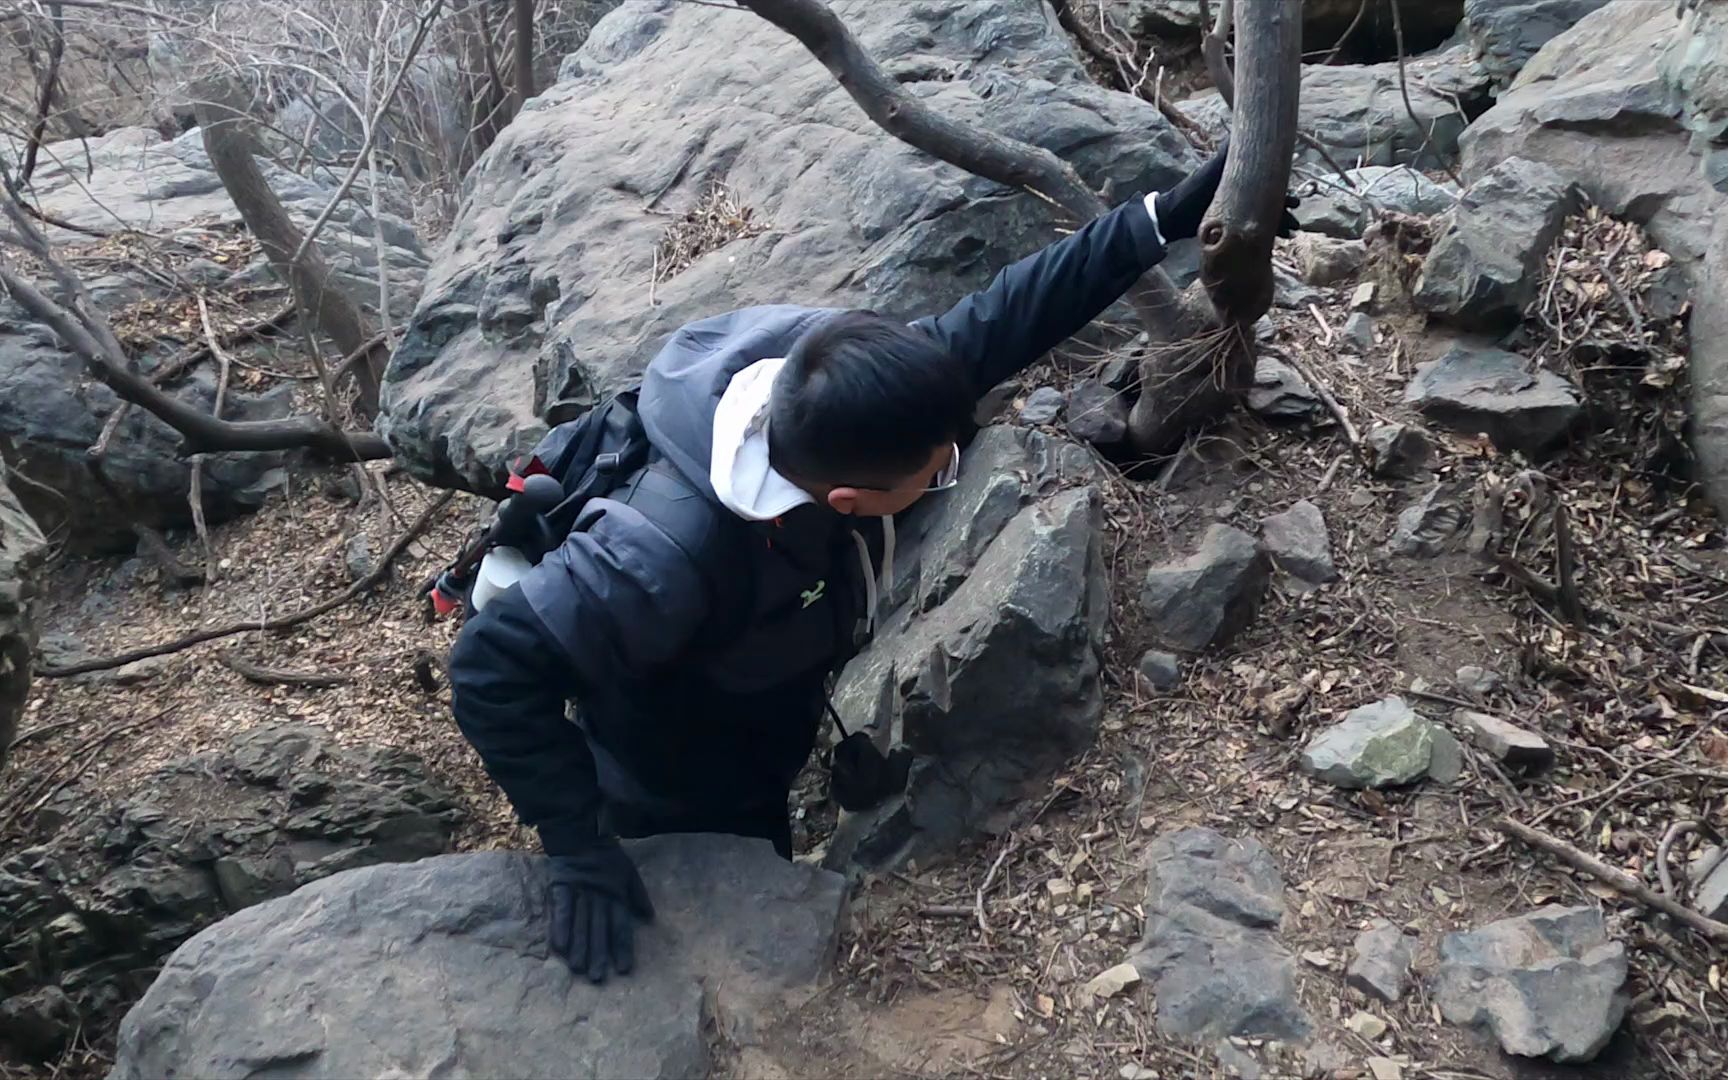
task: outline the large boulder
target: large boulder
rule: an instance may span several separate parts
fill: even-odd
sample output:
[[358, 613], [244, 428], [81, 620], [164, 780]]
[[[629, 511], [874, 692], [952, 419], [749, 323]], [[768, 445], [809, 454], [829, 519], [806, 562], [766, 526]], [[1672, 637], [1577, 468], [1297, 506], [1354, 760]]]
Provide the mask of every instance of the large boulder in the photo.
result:
[[[1349, 52], [1368, 51], [1390, 55], [1394, 46], [1392, 0], [1367, 0], [1366, 11], [1362, 0], [1307, 0], [1302, 5], [1303, 39], [1305, 50], [1329, 51], [1350, 30]], [[1201, 0], [1106, 0], [1107, 9], [1118, 26], [1137, 36], [1197, 37], [1204, 25]], [[1452, 36], [1466, 7], [1464, 0], [1432, 0], [1419, 4], [1404, 4], [1400, 10], [1407, 47], [1412, 53], [1424, 51]], [[1215, 16], [1218, 5], [1212, 4], [1211, 11]]]
[[1579, 389], [1562, 375], [1534, 365], [1519, 355], [1469, 341], [1454, 341], [1438, 359], [1419, 364], [1402, 397], [1434, 422], [1464, 433], [1487, 435], [1498, 448], [1535, 453], [1549, 447], [1565, 436], [1584, 414]]
[[903, 520], [892, 612], [869, 647], [848, 665], [837, 683], [834, 701], [848, 728], [870, 729], [883, 743], [901, 742], [915, 753], [906, 792], [873, 812], [844, 817], [828, 853], [829, 866], [881, 867], [940, 854], [1016, 805], [1025, 787], [1092, 742], [1101, 715], [1100, 654], [1108, 605], [1105, 562], [1101, 552], [1101, 507], [1093, 459], [1080, 448], [1023, 427], [995, 426], [984, 430], [966, 451], [958, 487], [919, 506]]
[[[109, 486], [97, 482], [88, 469], [87, 454], [120, 401], [112, 391], [88, 377], [83, 361], [66, 349], [54, 333], [8, 298], [0, 299], [0, 439], [16, 470], [37, 482], [18, 491], [45, 529], [65, 528], [76, 546], [107, 547], [130, 541], [129, 520], [163, 528], [189, 525], [190, 463], [179, 455], [179, 434], [141, 410], [131, 409], [111, 440], [103, 471]], [[268, 273], [261, 255], [249, 264], [230, 266], [182, 254], [203, 249], [209, 236], [241, 227], [240, 217], [213, 170], [196, 131], [167, 142], [150, 129], [126, 128], [92, 140], [47, 146], [31, 185], [44, 210], [60, 220], [97, 229], [136, 228], [158, 238], [161, 246], [148, 269], [121, 267], [86, 281], [94, 305], [110, 319], [134, 305], [153, 305], [166, 310], [185, 302], [185, 292], [261, 283]], [[259, 506], [285, 459], [281, 453], [210, 454], [202, 471], [206, 518], [215, 523]], [[351, 199], [339, 205], [319, 241], [340, 282], [362, 303], [376, 309], [378, 253], [371, 216]], [[400, 218], [381, 214], [392, 306], [402, 318], [412, 307], [426, 263], [411, 226]], [[309, 180], [261, 160], [266, 177], [302, 228], [314, 221], [335, 189], [335, 181]], [[282, 384], [269, 393], [250, 393], [231, 386], [224, 415], [233, 420], [270, 420], [288, 414], [293, 387]], [[214, 405], [216, 376], [207, 365], [168, 387], [182, 400], [205, 412]], [[137, 361], [145, 371], [167, 360], [181, 345], [144, 347]], [[55, 243], [70, 247], [90, 243], [89, 237], [53, 228]], [[195, 312], [181, 346], [202, 341]]]
[[1464, 28], [1478, 63], [1503, 84], [1511, 81], [1528, 61], [1549, 41], [1589, 14], [1605, 5], [1609, 0], [1464, 0]]
[[[1406, 109], [1397, 62], [1358, 65], [1304, 65], [1299, 104], [1299, 125], [1344, 166], [1409, 164], [1421, 169], [1434, 169], [1457, 159], [1461, 132], [1490, 104], [1488, 78], [1472, 61], [1468, 46], [1458, 45], [1427, 56], [1407, 59], [1404, 72], [1411, 105]], [[1229, 111], [1215, 90], [1198, 94], [1180, 103], [1183, 110], [1204, 125], [1219, 131], [1225, 127]], [[1320, 152], [1305, 143], [1297, 147], [1298, 158], [1320, 169], [1331, 170]]]
[[463, 854], [342, 874], [222, 921], [180, 947], [122, 1026], [112, 1078], [298, 1076], [696, 1077], [709, 1074], [711, 1025], [735, 1042], [748, 1043], [752, 1027], [811, 994], [831, 959], [845, 899], [844, 879], [818, 868], [781, 861], [766, 842], [730, 836], [671, 835], [626, 844], [656, 907], [656, 919], [638, 930], [636, 971], [596, 987], [547, 952], [544, 859], [506, 851]]
[[138, 973], [151, 971], [180, 943], [220, 918], [346, 869], [433, 856], [448, 849], [457, 813], [451, 794], [428, 778], [419, 760], [395, 751], [349, 751], [332, 746], [317, 729], [283, 722], [237, 735], [228, 748], [169, 763], [142, 781], [141, 794], [109, 802], [86, 787], [69, 789], [48, 803], [36, 817], [37, 842], [0, 860], [0, 1013], [11, 1021], [0, 1027], [0, 1052], [51, 1059], [80, 1030], [102, 1030], [135, 995]]
[[1511, 156], [1548, 164], [1610, 214], [1637, 221], [1673, 258], [1694, 299], [1690, 372], [1693, 440], [1705, 484], [1719, 508], [1728, 511], [1728, 210], [1728, 28], [1728, 8], [1713, 3], [1684, 8], [1638, 0], [1614, 0], [1552, 39], [1530, 60], [1491, 110], [1474, 122], [1461, 142], [1465, 180], [1472, 181]]
[[26, 513], [8, 486], [5, 462], [0, 459], [0, 771], [4, 771], [8, 749], [17, 732], [31, 680], [31, 658], [35, 648], [35, 635], [31, 617], [31, 601], [34, 593], [33, 574], [48, 550], [44, 538], [33, 519]]
[[[912, 318], [944, 307], [1074, 226], [1045, 201], [971, 176], [909, 147], [877, 128], [818, 61], [765, 20], [710, 6], [651, 0], [613, 10], [564, 66], [561, 78], [516, 118], [470, 175], [465, 205], [428, 276], [426, 290], [388, 371], [380, 427], [410, 470], [432, 482], [491, 490], [509, 459], [546, 430], [636, 377], [669, 332], [693, 319], [756, 303], [862, 305]], [[1084, 179], [1120, 201], [1176, 181], [1199, 162], [1198, 155], [1149, 103], [1093, 84], [1048, 5], [1038, 0], [940, 0], [917, 4], [846, 0], [834, 10], [907, 91], [947, 117], [1040, 145], [1071, 161]], [[714, 228], [703, 230], [685, 216], [704, 207]]]

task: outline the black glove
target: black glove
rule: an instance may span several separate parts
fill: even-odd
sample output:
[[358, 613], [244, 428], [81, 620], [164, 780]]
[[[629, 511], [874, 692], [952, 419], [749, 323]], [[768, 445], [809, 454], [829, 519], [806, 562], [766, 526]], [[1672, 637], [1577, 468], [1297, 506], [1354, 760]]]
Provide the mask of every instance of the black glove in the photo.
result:
[[604, 982], [609, 968], [622, 975], [633, 969], [635, 920], [652, 921], [655, 913], [639, 874], [616, 840], [607, 838], [578, 853], [549, 856], [548, 912], [550, 950], [564, 959], [573, 972], [584, 973], [594, 983]]
[[[1154, 195], [1159, 231], [1167, 243], [1194, 238], [1217, 192], [1228, 156], [1229, 138], [1225, 137], [1213, 157], [1169, 191]], [[1291, 212], [1299, 203], [1298, 196], [1287, 194], [1278, 232], [1281, 237], [1293, 236], [1300, 224]]]
[[894, 748], [885, 758], [863, 732], [855, 732], [844, 737], [834, 750], [831, 770], [830, 793], [836, 803], [849, 812], [856, 812], [873, 808], [905, 787], [911, 762], [911, 751], [903, 747]]

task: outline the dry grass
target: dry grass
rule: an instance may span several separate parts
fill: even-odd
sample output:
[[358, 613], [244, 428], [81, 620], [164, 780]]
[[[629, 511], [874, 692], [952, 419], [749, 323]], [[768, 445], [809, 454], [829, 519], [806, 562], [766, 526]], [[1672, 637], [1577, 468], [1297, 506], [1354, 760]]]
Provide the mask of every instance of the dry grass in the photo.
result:
[[737, 240], [767, 232], [766, 226], [755, 219], [753, 209], [741, 203], [734, 191], [723, 183], [714, 182], [707, 187], [692, 208], [667, 226], [654, 253], [652, 285], [656, 287], [687, 269], [699, 259]]

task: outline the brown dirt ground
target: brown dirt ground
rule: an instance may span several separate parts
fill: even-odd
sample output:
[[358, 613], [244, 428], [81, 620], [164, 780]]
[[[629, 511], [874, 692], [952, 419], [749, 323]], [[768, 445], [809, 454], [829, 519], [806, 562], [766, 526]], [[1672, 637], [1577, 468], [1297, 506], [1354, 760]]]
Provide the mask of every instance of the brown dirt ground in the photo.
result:
[[[1108, 653], [1108, 704], [1097, 744], [1032, 796], [1013, 825], [942, 863], [866, 880], [857, 892], [830, 988], [766, 1027], [762, 1046], [720, 1048], [719, 1073], [742, 1076], [1208, 1077], [1222, 1074], [1208, 1053], [1162, 1041], [1153, 1031], [1154, 995], [1142, 985], [1087, 1007], [1076, 993], [1090, 977], [1124, 959], [1142, 931], [1140, 851], [1149, 835], [1190, 824], [1258, 837], [1279, 856], [1290, 888], [1284, 940], [1301, 959], [1301, 995], [1354, 1078], [1372, 1056], [1398, 1061], [1406, 1078], [1703, 1077], [1728, 1071], [1720, 954], [1695, 934], [1491, 831], [1502, 814], [1532, 822], [1654, 885], [1654, 848], [1673, 821], [1698, 820], [1719, 831], [1728, 794], [1728, 676], [1721, 627], [1728, 619], [1728, 567], [1721, 524], [1667, 466], [1666, 423], [1683, 395], [1683, 371], [1641, 383], [1681, 349], [1655, 343], [1628, 376], [1586, 348], [1592, 338], [1627, 336], [1610, 298], [1544, 305], [1537, 352], [1573, 369], [1605, 410], [1593, 434], [1541, 465], [1572, 516], [1583, 601], [1602, 610], [1580, 631], [1482, 562], [1460, 553], [1427, 560], [1386, 559], [1377, 550], [1421, 485], [1371, 479], [1335, 424], [1279, 428], [1242, 416], [1195, 442], [1169, 483], [1115, 481], [1107, 496], [1116, 602]], [[305, 720], [345, 743], [410, 748], [459, 793], [467, 813], [462, 849], [528, 844], [451, 722], [445, 689], [427, 693], [413, 675], [417, 657], [444, 656], [456, 627], [425, 621], [414, 588], [447, 557], [483, 506], [459, 497], [375, 593], [290, 632], [245, 635], [175, 653], [167, 668], [140, 686], [46, 678], [37, 684], [24, 729], [66, 726], [20, 747], [0, 787], [0, 806], [15, 807], [82, 767], [75, 789], [123, 794], [151, 767], [271, 717]], [[1379, 914], [1423, 932], [1418, 971], [1431, 964], [1439, 935], [1550, 902], [1599, 904], [1630, 951], [1635, 1005], [1620, 1037], [1594, 1066], [1561, 1069], [1508, 1059], [1476, 1036], [1439, 1023], [1421, 985], [1397, 1007], [1368, 1002], [1342, 979], [1353, 934]], [[435, 495], [375, 464], [363, 502], [331, 493], [349, 471], [297, 469], [260, 514], [211, 530], [221, 574], [209, 590], [168, 588], [154, 569], [119, 559], [62, 559], [52, 570], [44, 630], [77, 634], [95, 655], [168, 639], [206, 624], [280, 614], [337, 594], [350, 583], [342, 551], [357, 531], [380, 553]], [[1228, 649], [1190, 662], [1177, 692], [1152, 696], [1136, 684], [1133, 665], [1152, 637], [1137, 615], [1135, 583], [1148, 564], [1186, 550], [1208, 522], [1225, 519], [1247, 528], [1302, 497], [1324, 509], [1342, 581], [1310, 592], [1281, 579], [1251, 629]], [[1294, 766], [1304, 735], [1355, 707], [1400, 690], [1436, 719], [1447, 719], [1462, 664], [1494, 669], [1506, 684], [1478, 706], [1544, 732], [1560, 751], [1559, 767], [1538, 779], [1510, 778], [1472, 752], [1460, 784], [1354, 794], [1310, 782]], [[1332, 290], [1314, 312], [1278, 312], [1274, 349], [1299, 360], [1336, 394], [1359, 432], [1381, 419], [1411, 419], [1397, 397], [1416, 360], [1433, 348], [1415, 321], [1398, 315], [1397, 276], [1380, 263], [1382, 340], [1360, 360], [1329, 344], [1348, 313], [1350, 288]], [[1526, 467], [1475, 439], [1443, 438], [1438, 473], [1467, 487]], [[352, 681], [330, 689], [257, 686], [221, 663], [228, 648], [271, 668], [344, 675]], [[1552, 579], [1551, 537], [1513, 505], [1519, 560]], [[808, 846], [820, 843], [830, 815], [815, 779], [801, 789]], [[101, 1035], [64, 1064], [72, 1074], [101, 1072], [107, 1042]], [[1599, 250], [1619, 235], [1599, 221], [1568, 234], [1581, 250]], [[1363, 1009], [1390, 1027], [1371, 1043], [1340, 1023]], [[1298, 1075], [1292, 1054], [1252, 1045], [1272, 1076]], [[1587, 266], [1567, 268], [1563, 250], [1554, 271], [1595, 292]], [[1639, 269], [1616, 261], [1618, 278], [1641, 300]], [[1697, 852], [1704, 835], [1676, 844], [1677, 864]], [[174, 538], [182, 559], [198, 561], [195, 538]], [[1051, 368], [1026, 386], [1076, 377]]]

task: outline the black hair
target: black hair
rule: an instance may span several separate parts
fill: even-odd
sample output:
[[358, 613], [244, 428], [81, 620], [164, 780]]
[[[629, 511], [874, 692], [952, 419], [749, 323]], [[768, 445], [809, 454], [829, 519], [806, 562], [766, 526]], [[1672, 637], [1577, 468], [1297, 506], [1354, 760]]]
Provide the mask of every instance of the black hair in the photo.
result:
[[972, 415], [977, 397], [967, 372], [936, 338], [904, 323], [869, 311], [848, 311], [825, 320], [795, 340], [773, 389], [768, 420], [770, 458], [776, 469], [791, 477], [821, 483], [890, 486], [924, 464], [939, 446], [958, 437]]

